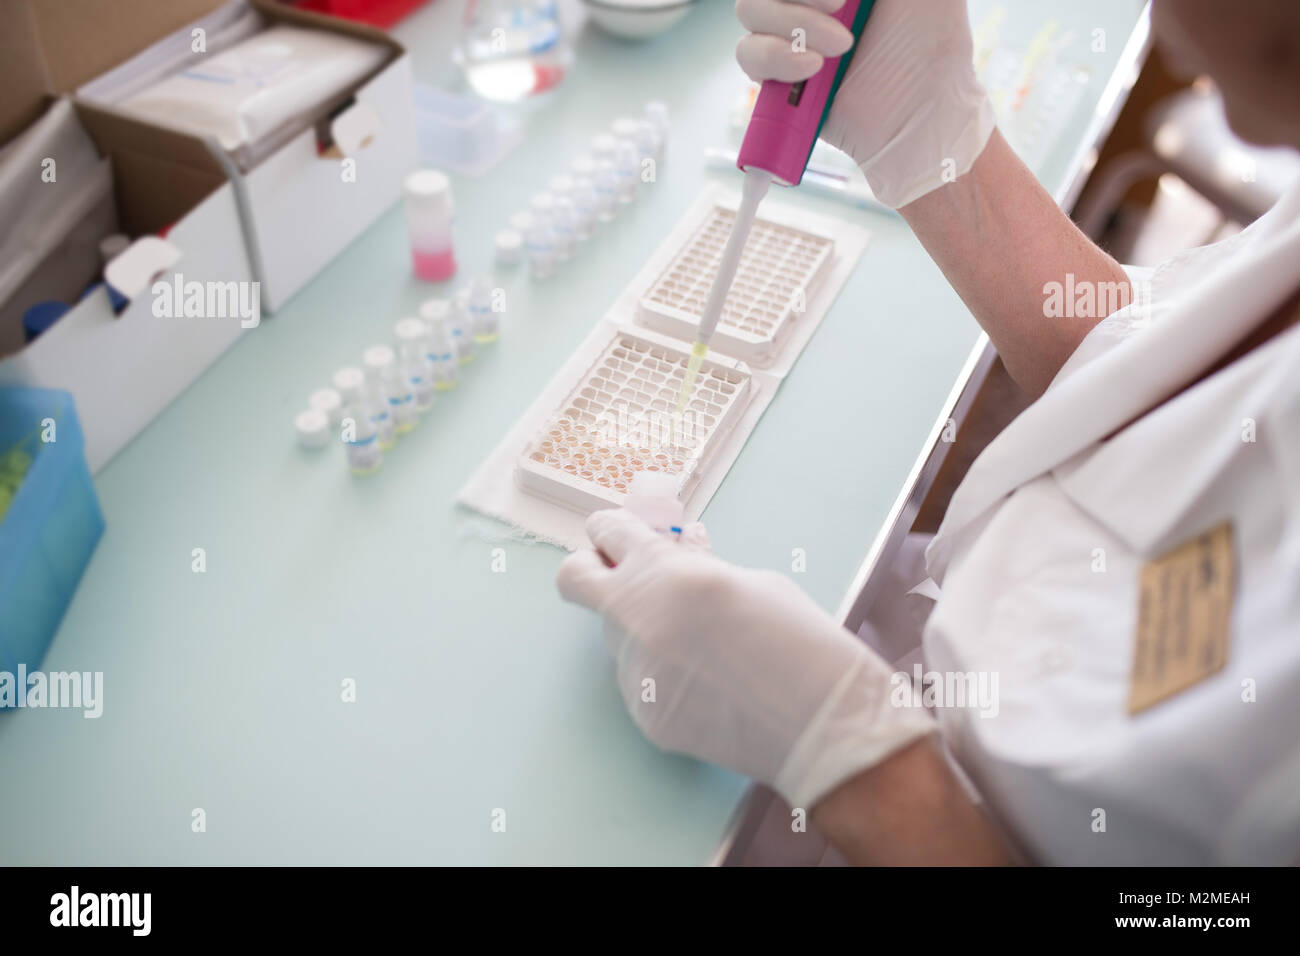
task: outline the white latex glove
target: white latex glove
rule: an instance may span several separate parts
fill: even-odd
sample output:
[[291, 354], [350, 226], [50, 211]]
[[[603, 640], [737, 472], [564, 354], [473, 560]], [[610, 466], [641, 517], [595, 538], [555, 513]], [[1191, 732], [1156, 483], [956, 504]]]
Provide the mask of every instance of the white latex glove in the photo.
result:
[[[996, 122], [990, 101], [975, 76], [971, 36], [965, 0], [877, 0], [822, 132], [823, 139], [848, 153], [860, 166], [878, 200], [897, 209], [967, 172], [982, 151]], [[829, 15], [843, 6], [843, 0], [738, 0], [736, 8], [739, 21], [753, 33], [739, 40], [736, 59], [754, 81], [770, 79], [792, 82], [812, 76], [822, 65], [824, 56], [839, 56], [851, 46], [852, 34]], [[794, 52], [791, 32], [798, 27], [806, 31], [806, 51]]]
[[557, 581], [562, 597], [596, 610], [606, 618], [605, 632], [623, 698], [638, 727], [658, 746], [717, 763], [771, 785], [795, 807], [809, 808], [842, 782], [934, 729], [934, 722], [923, 709], [890, 706], [890, 667], [838, 624], [781, 573], [736, 568], [713, 555], [701, 525], [688, 526], [679, 541], [658, 535], [626, 510], [603, 510], [590, 515], [586, 530], [597, 550], [576, 551], [561, 566]]

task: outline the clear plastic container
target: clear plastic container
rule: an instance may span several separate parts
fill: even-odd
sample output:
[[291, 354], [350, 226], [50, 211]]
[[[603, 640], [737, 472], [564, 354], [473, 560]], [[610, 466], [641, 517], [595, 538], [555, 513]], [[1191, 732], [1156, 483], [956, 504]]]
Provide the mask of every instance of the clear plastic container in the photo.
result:
[[[32, 460], [0, 523], [0, 670], [15, 674], [19, 663], [31, 670], [39, 667], [104, 529], [104, 520], [84, 457], [84, 438], [71, 395], [65, 391], [27, 388], [0, 388], [0, 457], [17, 448]], [[47, 419], [52, 421], [54, 442], [42, 440], [49, 435]]]

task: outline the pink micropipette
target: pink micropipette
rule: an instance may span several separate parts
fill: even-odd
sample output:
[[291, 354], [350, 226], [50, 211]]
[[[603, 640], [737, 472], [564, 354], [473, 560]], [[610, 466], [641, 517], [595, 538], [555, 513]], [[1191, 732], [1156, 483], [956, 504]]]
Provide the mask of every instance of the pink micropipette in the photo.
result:
[[673, 418], [675, 431], [719, 320], [760, 203], [772, 181], [787, 187], [800, 184], [814, 147], [867, 22], [875, 0], [849, 0], [832, 16], [853, 33], [853, 47], [838, 58], [826, 58], [818, 72], [806, 80], [791, 83], [769, 80], [762, 83], [737, 159], [737, 165], [745, 174], [741, 201], [701, 316], [698, 339], [693, 345]]

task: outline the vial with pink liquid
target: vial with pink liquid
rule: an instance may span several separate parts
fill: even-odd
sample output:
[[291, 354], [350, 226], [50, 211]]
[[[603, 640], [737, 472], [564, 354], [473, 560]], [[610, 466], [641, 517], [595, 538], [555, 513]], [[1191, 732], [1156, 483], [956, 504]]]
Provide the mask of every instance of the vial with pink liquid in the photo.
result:
[[411, 173], [405, 181], [405, 203], [412, 253], [413, 266], [416, 276], [426, 281], [439, 282], [451, 279], [456, 273], [452, 234], [453, 206], [449, 178], [443, 173], [429, 168]]

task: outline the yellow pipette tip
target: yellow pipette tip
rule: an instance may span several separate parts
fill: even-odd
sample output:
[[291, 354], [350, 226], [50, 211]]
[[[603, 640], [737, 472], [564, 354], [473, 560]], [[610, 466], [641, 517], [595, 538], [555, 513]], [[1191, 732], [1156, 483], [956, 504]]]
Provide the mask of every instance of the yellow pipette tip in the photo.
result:
[[677, 429], [693, 386], [708, 350], [707, 342], [696, 342], [692, 347], [681, 387], [670, 425], [669, 443], [674, 444]]

